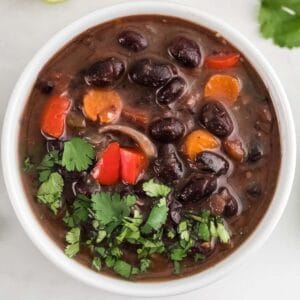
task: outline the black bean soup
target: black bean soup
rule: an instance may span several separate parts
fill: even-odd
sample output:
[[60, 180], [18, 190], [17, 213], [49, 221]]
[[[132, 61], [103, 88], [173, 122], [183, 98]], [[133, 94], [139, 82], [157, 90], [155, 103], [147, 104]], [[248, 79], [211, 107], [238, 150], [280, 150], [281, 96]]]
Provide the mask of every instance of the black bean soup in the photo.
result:
[[134, 280], [160, 280], [178, 278], [199, 272], [222, 260], [241, 244], [253, 231], [267, 210], [275, 190], [280, 164], [280, 146], [278, 124], [269, 94], [262, 81], [243, 55], [218, 34], [199, 26], [176, 18], [149, 15], [122, 18], [100, 25], [81, 34], [54, 56], [41, 71], [32, 92], [21, 121], [20, 152], [25, 188], [34, 211], [46, 232], [64, 249], [66, 255], [99, 272]]

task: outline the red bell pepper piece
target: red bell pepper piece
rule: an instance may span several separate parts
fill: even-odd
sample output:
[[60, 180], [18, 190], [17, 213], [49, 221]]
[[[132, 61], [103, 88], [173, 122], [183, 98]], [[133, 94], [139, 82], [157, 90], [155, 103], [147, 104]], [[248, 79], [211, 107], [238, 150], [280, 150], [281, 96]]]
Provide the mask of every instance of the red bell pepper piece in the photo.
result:
[[47, 101], [43, 109], [41, 121], [41, 131], [46, 134], [53, 137], [58, 138], [62, 136], [64, 132], [65, 128], [65, 119], [71, 105], [71, 102], [69, 98], [65, 96], [51, 96]]
[[120, 149], [121, 161], [121, 177], [123, 182], [129, 184], [135, 184], [137, 181], [139, 177], [143, 172], [146, 166], [146, 162], [147, 162], [145, 155], [140, 151], [135, 149], [129, 148], [122, 148]]
[[109, 144], [107, 148], [105, 149], [93, 170], [92, 173], [93, 178], [103, 185], [113, 185], [117, 183], [119, 179], [120, 171], [120, 147], [119, 143], [115, 142], [112, 142], [114, 143]]
[[222, 69], [232, 67], [236, 65], [240, 58], [240, 54], [239, 53], [221, 54], [223, 53], [209, 56], [208, 55], [205, 59], [205, 63], [204, 63], [206, 67], [211, 68], [218, 69]]

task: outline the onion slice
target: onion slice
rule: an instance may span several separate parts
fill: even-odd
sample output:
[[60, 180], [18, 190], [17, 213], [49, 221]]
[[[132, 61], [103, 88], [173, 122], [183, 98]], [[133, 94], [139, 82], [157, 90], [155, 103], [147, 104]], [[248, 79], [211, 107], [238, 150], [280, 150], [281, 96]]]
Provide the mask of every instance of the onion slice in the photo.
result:
[[117, 131], [128, 136], [134, 140], [140, 147], [147, 156], [148, 158], [152, 158], [157, 157], [157, 151], [156, 147], [148, 137], [144, 134], [138, 131], [127, 126], [119, 125], [108, 125], [101, 128], [97, 131], [101, 134], [110, 131]]

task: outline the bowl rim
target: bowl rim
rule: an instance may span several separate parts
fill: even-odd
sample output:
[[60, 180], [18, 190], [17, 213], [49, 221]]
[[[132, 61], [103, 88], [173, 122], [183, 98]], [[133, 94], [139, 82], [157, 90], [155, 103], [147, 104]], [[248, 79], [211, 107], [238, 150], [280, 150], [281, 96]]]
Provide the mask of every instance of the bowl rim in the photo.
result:
[[[119, 4], [98, 9], [72, 23], [53, 36], [36, 54], [26, 67], [15, 86], [8, 104], [3, 124], [1, 145], [2, 155], [2, 169], [5, 183], [11, 203], [19, 220], [30, 239], [45, 256], [61, 269], [75, 278], [90, 285], [106, 291], [129, 296], [146, 297], [167, 296], [174, 295], [194, 290], [206, 286], [219, 279], [243, 262], [266, 241], [280, 219], [289, 198], [295, 172], [296, 158], [296, 135], [291, 111], [286, 94], [274, 70], [258, 50], [242, 35], [228, 24], [212, 16], [193, 7], [167, 2], [141, 1]], [[20, 119], [25, 105], [39, 72], [48, 60], [72, 39], [89, 28], [116, 18], [142, 14], [152, 14], [178, 17], [206, 27], [219, 33], [239, 50], [250, 62], [263, 80], [268, 89], [275, 109], [279, 125], [281, 144], [281, 165], [276, 190], [270, 205], [263, 218], [255, 229], [242, 245], [226, 258], [204, 271], [191, 276], [169, 281], [147, 282], [131, 282], [97, 273], [73, 260], [66, 257], [63, 252], [44, 230], [34, 214], [25, 194], [21, 179], [18, 151], [20, 121], [17, 127], [15, 121], [16, 116]]]

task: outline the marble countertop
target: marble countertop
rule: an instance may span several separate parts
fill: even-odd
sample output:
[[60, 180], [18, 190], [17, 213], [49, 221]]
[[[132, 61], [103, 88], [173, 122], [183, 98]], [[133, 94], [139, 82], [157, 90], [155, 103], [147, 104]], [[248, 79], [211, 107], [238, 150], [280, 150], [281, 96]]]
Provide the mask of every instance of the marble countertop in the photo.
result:
[[[269, 240], [259, 251], [250, 257], [249, 261], [220, 281], [204, 289], [184, 295], [172, 297], [173, 300], [194, 299], [229, 299], [233, 300], [254, 299], [299, 299], [300, 265], [300, 184], [300, 173], [297, 169], [293, 190], [288, 205], [282, 218]], [[100, 299], [105, 300], [132, 299], [111, 294], [87, 286], [71, 278], [53, 265], [40, 253], [25, 234], [18, 221], [13, 211], [8, 198], [1, 173], [0, 180], [0, 299], [7, 300], [33, 300]], [[48, 5], [39, 0], [0, 0], [0, 114], [1, 126], [8, 100], [15, 83], [26, 64], [38, 49], [55, 33], [66, 25], [80, 17], [96, 9], [112, 4], [127, 1], [101, 0], [69, 0], [64, 3], [53, 5]], [[234, 26], [248, 38], [267, 58], [278, 74], [287, 92], [295, 119], [298, 140], [300, 132], [300, 94], [299, 90], [300, 78], [300, 49], [293, 50], [281, 49], [260, 37], [256, 18], [259, 0], [183, 0], [177, 2], [196, 7], [214, 15]]]

